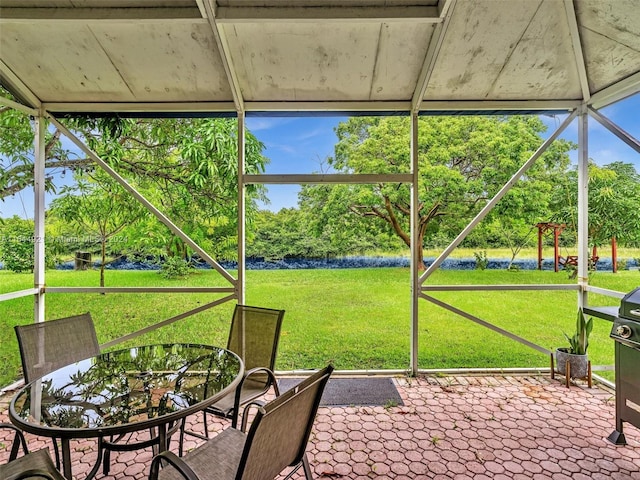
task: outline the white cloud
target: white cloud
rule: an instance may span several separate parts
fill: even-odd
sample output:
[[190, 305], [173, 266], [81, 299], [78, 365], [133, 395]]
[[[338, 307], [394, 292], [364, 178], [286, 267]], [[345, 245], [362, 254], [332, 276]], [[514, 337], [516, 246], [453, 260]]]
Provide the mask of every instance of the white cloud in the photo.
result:
[[290, 154], [295, 154], [297, 153], [297, 149], [293, 146], [289, 144], [279, 144], [267, 143], [266, 145], [268, 149], [278, 150], [285, 153]]
[[246, 125], [249, 130], [253, 132], [257, 131], [261, 131], [268, 130], [279, 127], [291, 122], [295, 119], [284, 117], [248, 117], [246, 120]]
[[326, 135], [327, 133], [327, 129], [325, 128], [315, 128], [315, 129], [308, 131], [302, 132], [298, 135], [297, 140], [302, 141], [317, 137], [322, 135]]

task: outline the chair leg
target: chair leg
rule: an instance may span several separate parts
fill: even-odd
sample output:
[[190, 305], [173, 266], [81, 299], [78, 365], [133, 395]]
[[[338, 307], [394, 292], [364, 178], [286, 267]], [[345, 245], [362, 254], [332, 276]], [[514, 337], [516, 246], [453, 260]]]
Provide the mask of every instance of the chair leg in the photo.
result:
[[61, 468], [61, 463], [60, 452], [57, 439], [55, 437], [51, 439], [53, 444], [54, 450], [55, 462], [56, 468], [60, 470]]
[[206, 410], [203, 410], [202, 412], [203, 416], [204, 432], [204, 436], [208, 438], [209, 438], [208, 429], [207, 415]]
[[308, 480], [312, 480], [313, 479], [313, 475], [309, 462], [306, 452], [303, 456], [302, 461], [303, 469], [305, 474], [305, 478]]
[[111, 464], [110, 457], [110, 453], [111, 453], [109, 448], [104, 448], [103, 465], [103, 474], [106, 475], [109, 473], [110, 469], [110, 462]]
[[181, 421], [181, 425], [179, 437], [178, 453], [179, 457], [182, 457], [184, 452], [183, 443], [184, 445], [184, 440], [186, 425], [186, 417], [184, 417]]
[[106, 451], [103, 447], [103, 438], [98, 436], [97, 445], [97, 457], [94, 465], [86, 477], [86, 480], [92, 480], [100, 468], [103, 458], [103, 451]]
[[302, 467], [305, 475], [306, 480], [313, 480], [313, 475], [308, 459], [306, 452], [305, 452], [302, 459], [300, 463], [296, 464], [294, 468], [287, 474], [284, 480], [289, 480], [295, 475], [298, 470]]
[[[157, 455], [160, 451], [159, 446], [159, 440], [158, 438], [158, 443], [151, 446], [153, 456]], [[149, 429], [149, 434], [151, 439], [155, 438], [153, 437], [158, 437], [157, 428], [153, 427]], [[167, 441], [167, 444], [170, 440], [170, 437]]]

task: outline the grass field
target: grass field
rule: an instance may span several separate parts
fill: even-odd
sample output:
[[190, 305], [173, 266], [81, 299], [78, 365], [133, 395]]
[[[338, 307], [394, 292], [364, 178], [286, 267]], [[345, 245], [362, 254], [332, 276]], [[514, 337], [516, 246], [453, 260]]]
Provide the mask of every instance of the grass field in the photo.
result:
[[[407, 268], [373, 269], [248, 271], [246, 304], [286, 309], [277, 364], [279, 370], [316, 368], [330, 361], [339, 369], [408, 369], [410, 354], [410, 277]], [[421, 299], [419, 303], [419, 368], [526, 367], [546, 367], [550, 363], [547, 356]], [[547, 349], [567, 345], [562, 332], [571, 332], [575, 323], [576, 291], [485, 292], [439, 292], [432, 296], [494, 324]], [[209, 294], [49, 294], [46, 298], [46, 319], [91, 311], [101, 344], [214, 300], [218, 296]], [[228, 303], [136, 338], [118, 347], [144, 343], [181, 341], [225, 345], [233, 305]], [[6, 385], [19, 377], [19, 354], [12, 326], [32, 322], [33, 297], [0, 302], [0, 385]], [[473, 271], [437, 271], [427, 284], [564, 284], [573, 282], [562, 272], [477, 270]], [[107, 271], [107, 286], [226, 286], [216, 272], [201, 271], [183, 280], [165, 280], [155, 272]], [[593, 365], [613, 365], [613, 342], [608, 336], [611, 324], [597, 318], [589, 352]], [[590, 284], [626, 293], [640, 284], [640, 272], [625, 271], [617, 274], [595, 271]], [[98, 286], [98, 271], [48, 271], [47, 286]], [[33, 276], [0, 271], [0, 293], [30, 288]], [[617, 304], [615, 300], [591, 294], [590, 303], [596, 305]]]

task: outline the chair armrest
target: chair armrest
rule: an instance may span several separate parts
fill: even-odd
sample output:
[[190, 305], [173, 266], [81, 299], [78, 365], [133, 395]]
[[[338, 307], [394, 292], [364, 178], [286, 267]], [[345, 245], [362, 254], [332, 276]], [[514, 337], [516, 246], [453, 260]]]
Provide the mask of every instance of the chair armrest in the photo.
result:
[[[275, 392], [277, 397], [279, 394], [279, 389], [277, 384], [277, 380], [273, 371], [266, 367], [255, 367], [255, 368], [248, 370], [243, 377], [238, 385], [237, 390], [241, 390], [242, 386], [247, 379], [253, 375], [260, 373], [266, 374], [268, 376], [271, 383], [274, 387]], [[240, 394], [236, 393], [237, 397]]]
[[[266, 367], [256, 367], [243, 373], [245, 374], [240, 381], [238, 388], [242, 387], [242, 385], [251, 375], [255, 375], [257, 373], [266, 373], [269, 379], [276, 389], [278, 388], [278, 383], [276, 380], [276, 375], [271, 370]], [[279, 390], [276, 395], [280, 394]]]
[[269, 378], [269, 380], [274, 389], [276, 397], [280, 395], [279, 389], [275, 375], [269, 368], [263, 367], [256, 367], [246, 372], [235, 391], [234, 408], [234, 417], [232, 421], [232, 427], [237, 428], [237, 417], [238, 419], [241, 400], [242, 388], [245, 381], [250, 377], [258, 373], [266, 374]]
[[14, 431], [15, 435], [12, 446], [11, 452], [9, 457], [9, 461], [16, 460], [20, 445], [22, 446], [23, 454], [28, 454], [29, 452], [25, 438], [23, 433], [18, 428], [11, 424], [5, 423], [0, 423], [0, 429], [6, 429]]
[[152, 461], [150, 471], [149, 480], [158, 480], [159, 469], [161, 461], [165, 461], [173, 467], [187, 480], [199, 480], [199, 478], [195, 472], [191, 468], [191, 467], [175, 454], [169, 451], [164, 451], [155, 456]]
[[249, 411], [253, 406], [259, 409], [264, 406], [264, 402], [258, 401], [253, 401], [246, 404], [243, 409], [241, 426], [240, 430], [246, 433], [246, 429], [248, 421], [248, 415]]

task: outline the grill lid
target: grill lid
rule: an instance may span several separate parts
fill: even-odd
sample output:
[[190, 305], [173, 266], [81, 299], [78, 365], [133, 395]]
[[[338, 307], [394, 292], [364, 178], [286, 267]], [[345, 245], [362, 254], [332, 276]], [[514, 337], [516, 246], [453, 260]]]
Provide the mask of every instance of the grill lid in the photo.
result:
[[630, 292], [622, 299], [619, 310], [619, 316], [629, 319], [640, 321], [640, 286]]

